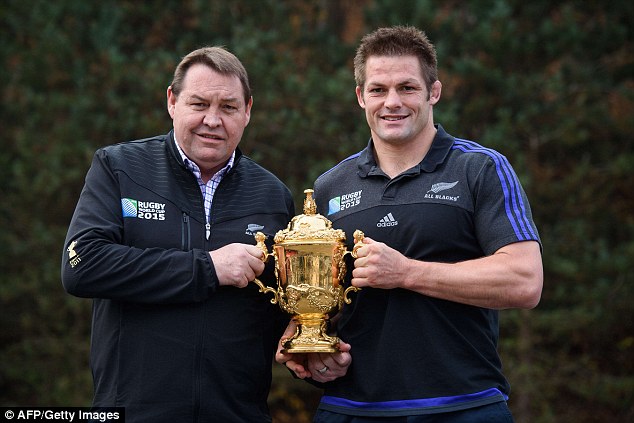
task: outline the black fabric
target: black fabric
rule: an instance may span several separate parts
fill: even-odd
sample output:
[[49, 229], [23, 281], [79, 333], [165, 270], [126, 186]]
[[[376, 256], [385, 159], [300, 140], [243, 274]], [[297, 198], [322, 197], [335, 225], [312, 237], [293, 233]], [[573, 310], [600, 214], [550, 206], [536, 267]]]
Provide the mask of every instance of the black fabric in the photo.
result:
[[[67, 234], [62, 262], [62, 279], [65, 289], [73, 295], [94, 299], [91, 350], [91, 365], [95, 386], [94, 406], [125, 406], [127, 422], [193, 422], [198, 421], [255, 422], [270, 421], [266, 401], [271, 381], [271, 366], [274, 352], [288, 317], [251, 283], [247, 288], [220, 287], [208, 251], [235, 242], [255, 244], [252, 229], [256, 228], [270, 235], [285, 227], [294, 214], [291, 193], [276, 177], [237, 151], [235, 163], [219, 185], [213, 200], [209, 240], [205, 235], [205, 217], [201, 192], [193, 175], [184, 167], [171, 134], [109, 146], [96, 152]], [[260, 280], [270, 286], [276, 286], [270, 262]]]
[[[449, 263], [487, 256], [504, 245], [528, 239], [539, 241], [526, 197], [511, 167], [499, 153], [467, 141], [457, 140], [439, 127], [431, 149], [422, 162], [391, 180], [381, 171], [373, 157], [372, 142], [361, 152], [350, 157], [317, 179], [315, 183], [315, 196], [318, 212], [328, 217], [334, 227], [346, 231], [349, 250], [353, 241], [352, 234], [357, 228], [376, 241], [383, 242], [410, 258]], [[482, 404], [467, 396], [495, 389], [499, 391], [495, 401], [500, 401], [510, 392], [497, 351], [498, 333], [498, 311], [433, 298], [403, 289], [388, 290], [364, 288], [353, 296], [352, 303], [344, 306], [337, 330], [340, 337], [352, 346], [352, 364], [346, 376], [325, 384], [325, 396], [364, 403], [357, 406], [350, 405], [347, 413], [355, 416], [367, 403], [444, 398], [452, 398], [447, 407], [439, 408], [399, 403], [377, 407], [377, 414], [423, 414], [435, 409], [449, 410]], [[515, 215], [505, 207], [513, 202], [524, 205]]]

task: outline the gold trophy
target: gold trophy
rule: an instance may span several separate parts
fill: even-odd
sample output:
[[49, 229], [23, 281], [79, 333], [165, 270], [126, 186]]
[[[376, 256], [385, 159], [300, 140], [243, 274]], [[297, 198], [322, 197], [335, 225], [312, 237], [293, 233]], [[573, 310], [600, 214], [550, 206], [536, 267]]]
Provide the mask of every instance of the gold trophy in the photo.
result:
[[352, 251], [347, 251], [345, 244], [346, 235], [344, 231], [332, 228], [332, 222], [316, 212], [316, 205], [312, 197], [313, 189], [305, 189], [304, 214], [293, 217], [287, 228], [279, 231], [275, 235], [272, 253], [269, 253], [265, 244], [266, 235], [261, 232], [255, 234], [256, 244], [264, 253], [263, 262], [271, 256], [275, 257], [275, 273], [278, 284], [277, 290], [263, 285], [258, 279], [253, 280], [264, 294], [270, 292], [275, 296], [270, 303], [278, 303], [285, 312], [289, 313], [297, 324], [297, 330], [293, 336], [282, 341], [285, 353], [323, 352], [330, 353], [338, 351], [339, 338], [327, 335], [327, 321], [340, 310], [344, 303], [351, 304], [348, 294], [351, 290], [357, 291], [361, 288], [350, 286], [344, 292], [342, 285], [346, 272], [345, 255], [350, 254], [354, 259], [364, 236], [360, 229], [354, 232], [355, 245]]

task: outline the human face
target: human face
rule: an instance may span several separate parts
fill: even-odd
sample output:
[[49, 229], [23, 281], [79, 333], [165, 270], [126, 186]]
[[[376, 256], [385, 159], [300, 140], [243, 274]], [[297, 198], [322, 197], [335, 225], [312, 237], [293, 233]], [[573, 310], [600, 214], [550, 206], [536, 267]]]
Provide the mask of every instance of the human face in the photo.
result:
[[200, 168], [205, 182], [226, 164], [240, 141], [245, 128], [249, 122], [252, 99], [245, 105], [242, 85], [236, 75], [224, 75], [203, 64], [195, 64], [187, 71], [182, 90], [178, 96], [169, 87], [167, 91], [168, 110], [173, 122], [176, 139], [187, 157], [196, 163]]
[[366, 118], [375, 143], [391, 145], [397, 147], [401, 147], [419, 142], [432, 142], [434, 132], [432, 106], [437, 103], [440, 97], [441, 85], [439, 81], [434, 82], [430, 95], [427, 90], [418, 58], [413, 56], [370, 56], [366, 63], [366, 82], [364, 87], [356, 87], [357, 98], [361, 107], [365, 109]]

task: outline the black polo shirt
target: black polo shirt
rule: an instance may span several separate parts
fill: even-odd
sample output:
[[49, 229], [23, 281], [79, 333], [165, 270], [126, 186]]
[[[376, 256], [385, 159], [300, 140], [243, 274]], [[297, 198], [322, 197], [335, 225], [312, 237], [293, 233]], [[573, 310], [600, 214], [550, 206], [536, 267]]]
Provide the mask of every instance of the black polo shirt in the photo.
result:
[[[527, 240], [539, 240], [526, 196], [516, 175], [506, 158], [497, 152], [473, 142], [452, 137], [438, 124], [436, 136], [428, 153], [418, 165], [391, 179], [382, 172], [373, 157], [372, 140], [366, 149], [346, 159], [318, 178], [314, 185], [318, 211], [346, 232], [350, 249], [354, 230], [360, 229], [370, 238], [385, 243], [410, 258], [440, 262], [456, 262], [487, 256], [507, 244]], [[328, 384], [320, 408], [347, 414], [362, 415], [414, 415], [457, 410], [505, 400], [510, 392], [497, 352], [498, 330], [498, 311], [432, 298], [404, 289], [388, 290], [365, 288], [352, 296], [352, 303], [345, 306], [338, 324], [338, 335], [352, 346], [353, 362], [346, 376]]]

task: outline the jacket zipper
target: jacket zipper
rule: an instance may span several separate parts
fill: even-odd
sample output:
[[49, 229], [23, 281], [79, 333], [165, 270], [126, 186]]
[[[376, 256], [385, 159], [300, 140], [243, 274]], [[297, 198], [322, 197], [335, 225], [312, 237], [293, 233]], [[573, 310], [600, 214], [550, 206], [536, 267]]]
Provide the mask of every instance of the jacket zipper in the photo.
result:
[[191, 231], [189, 217], [187, 213], [183, 212], [182, 228], [182, 232], [181, 245], [183, 251], [188, 251], [191, 249], [190, 247]]
[[[200, 401], [202, 365], [202, 358], [204, 326], [204, 304], [201, 304], [199, 308], [200, 315], [200, 326], [196, 334], [197, 343], [196, 343], [194, 361], [195, 374], [194, 375], [193, 422], [198, 422], [200, 417]], [[183, 251], [191, 251], [191, 228], [189, 215], [184, 211], [182, 214], [182, 235], [181, 242]]]

